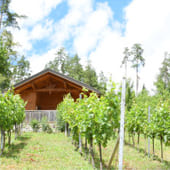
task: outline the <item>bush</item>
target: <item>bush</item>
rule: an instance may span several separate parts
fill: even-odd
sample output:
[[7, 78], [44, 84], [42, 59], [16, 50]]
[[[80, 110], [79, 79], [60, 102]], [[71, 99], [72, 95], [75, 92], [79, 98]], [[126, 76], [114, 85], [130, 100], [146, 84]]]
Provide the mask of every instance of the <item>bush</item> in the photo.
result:
[[32, 120], [31, 120], [30, 124], [34, 132], [38, 132], [38, 131], [40, 128], [40, 124], [38, 120], [34, 119]]
[[45, 132], [46, 132], [47, 128], [48, 130], [48, 125], [47, 118], [45, 117], [43, 117], [41, 121], [42, 131]]
[[47, 118], [45, 117], [43, 117], [41, 121], [42, 130], [43, 132], [52, 133], [53, 132], [52, 129], [48, 123]]
[[56, 120], [56, 130], [58, 130], [62, 132], [64, 132], [65, 128], [65, 122], [62, 117], [62, 111], [59, 109], [57, 109]]

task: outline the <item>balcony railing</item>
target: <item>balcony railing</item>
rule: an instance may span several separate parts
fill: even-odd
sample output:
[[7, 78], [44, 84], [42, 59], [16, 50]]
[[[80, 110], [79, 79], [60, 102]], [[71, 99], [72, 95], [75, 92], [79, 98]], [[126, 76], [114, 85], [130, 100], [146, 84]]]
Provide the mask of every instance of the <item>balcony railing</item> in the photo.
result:
[[30, 123], [31, 120], [35, 119], [39, 121], [41, 121], [43, 117], [46, 117], [49, 123], [50, 122], [55, 122], [56, 120], [56, 115], [57, 111], [55, 110], [27, 110], [26, 109], [25, 114], [26, 112], [25, 123]]

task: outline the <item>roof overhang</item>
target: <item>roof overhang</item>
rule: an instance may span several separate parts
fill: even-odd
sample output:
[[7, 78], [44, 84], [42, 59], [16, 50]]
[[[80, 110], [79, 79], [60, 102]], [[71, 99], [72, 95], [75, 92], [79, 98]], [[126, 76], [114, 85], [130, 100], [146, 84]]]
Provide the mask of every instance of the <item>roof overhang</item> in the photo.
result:
[[54, 71], [48, 68], [49, 69], [46, 69], [36, 74], [35, 74], [32, 76], [14, 85], [14, 87], [15, 89], [20, 88], [20, 87], [25, 85], [31, 82], [32, 82], [42, 76], [49, 73], [55, 76], [68, 81], [69, 82], [81, 87], [81, 88], [85, 88], [90, 91], [97, 93], [99, 95], [101, 94], [100, 91], [82, 82], [76, 80], [72, 78], [62, 74]]

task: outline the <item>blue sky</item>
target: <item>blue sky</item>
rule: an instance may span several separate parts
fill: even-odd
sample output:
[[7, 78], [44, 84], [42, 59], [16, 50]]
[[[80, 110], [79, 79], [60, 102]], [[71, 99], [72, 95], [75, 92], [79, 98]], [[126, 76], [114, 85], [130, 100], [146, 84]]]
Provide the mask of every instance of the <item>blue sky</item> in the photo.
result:
[[[123, 23], [125, 22], [124, 15], [124, 8], [132, 1], [130, 0], [122, 0], [124, 1], [111, 0], [105, 1], [107, 0], [95, 0], [97, 1], [92, 1], [92, 8], [95, 10], [98, 4], [100, 3], [102, 4], [107, 3], [110, 8], [113, 12], [114, 21], [115, 20], [116, 20], [121, 23]], [[44, 17], [47, 19], [51, 19], [56, 23], [66, 16], [69, 10], [69, 7], [67, 1], [65, 0], [57, 5], [54, 9], [52, 9], [48, 16]], [[44, 53], [49, 50], [50, 50], [48, 44], [50, 44], [51, 40], [47, 38], [45, 39], [37, 40], [32, 42], [33, 48], [33, 50], [28, 51], [28, 55], [32, 55], [33, 53], [40, 54], [40, 55]], [[73, 41], [74, 37], [71, 36], [69, 39], [62, 44], [65, 49], [66, 47], [66, 50], [70, 51], [73, 56], [74, 54], [76, 51], [73, 52], [71, 51], [72, 47], [71, 48]], [[110, 21], [109, 25], [111, 26], [112, 22]], [[32, 26], [29, 30], [31, 31], [33, 28]], [[122, 27], [122, 34], [124, 30]], [[91, 51], [88, 52], [88, 53], [89, 54]], [[42, 22], [43, 24], [43, 21]]]
[[[15, 41], [19, 42], [22, 46], [17, 49], [28, 58], [31, 64], [31, 68], [33, 74], [42, 70], [47, 62], [54, 59], [56, 51], [63, 46], [70, 55], [78, 54], [81, 59], [82, 64], [86, 65], [86, 60], [90, 59], [97, 72], [103, 71], [109, 77], [111, 74], [114, 81], [120, 82], [122, 78], [123, 70], [120, 66], [123, 55], [123, 51], [125, 47], [131, 48], [134, 43], [140, 43], [144, 50], [144, 56], [146, 60], [146, 66], [140, 70], [140, 86], [142, 87], [144, 83], [148, 89], [152, 89], [157, 74], [163, 60], [165, 51], [170, 52], [169, 46], [170, 42], [170, 36], [169, 32], [170, 28], [170, 12], [169, 8], [170, 4], [169, 0], [119, 0], [35, 0], [12, 0], [11, 9], [17, 13], [26, 15], [28, 18], [23, 20], [19, 20], [21, 30], [13, 30]], [[135, 75], [135, 71], [128, 66], [128, 76], [134, 79]]]

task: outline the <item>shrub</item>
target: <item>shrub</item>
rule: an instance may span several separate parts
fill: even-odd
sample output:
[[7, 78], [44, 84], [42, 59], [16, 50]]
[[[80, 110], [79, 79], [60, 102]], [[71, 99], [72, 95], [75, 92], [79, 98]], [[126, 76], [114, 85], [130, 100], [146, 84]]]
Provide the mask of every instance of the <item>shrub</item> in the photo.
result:
[[38, 120], [34, 119], [32, 120], [31, 120], [30, 124], [34, 132], [38, 132], [38, 131], [40, 128], [40, 124]]
[[43, 132], [52, 133], [53, 132], [52, 129], [48, 123], [47, 118], [45, 117], [43, 117], [41, 121], [42, 130]]
[[65, 121], [63, 120], [62, 113], [62, 109], [58, 109], [57, 107], [56, 121], [56, 130], [58, 130], [62, 132], [64, 132], [65, 128]]

